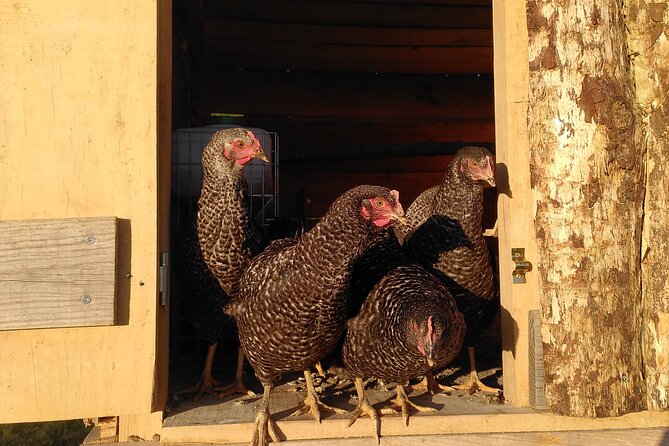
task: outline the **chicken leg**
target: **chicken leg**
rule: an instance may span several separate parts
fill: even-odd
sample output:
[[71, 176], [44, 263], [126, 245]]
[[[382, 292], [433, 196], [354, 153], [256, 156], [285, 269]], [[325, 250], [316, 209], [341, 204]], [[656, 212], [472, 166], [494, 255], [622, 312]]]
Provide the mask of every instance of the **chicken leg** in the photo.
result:
[[478, 390], [489, 393], [497, 394], [501, 393], [501, 389], [493, 388], [482, 383], [479, 378], [476, 367], [475, 354], [475, 347], [469, 346], [468, 349], [468, 353], [470, 364], [470, 372], [469, 377], [466, 383], [454, 386], [455, 389], [464, 390], [471, 394], [476, 392]]
[[361, 377], [355, 377], [355, 385], [358, 397], [358, 404], [355, 410], [351, 414], [347, 427], [349, 427], [363, 414], [367, 414], [372, 419], [374, 428], [374, 435], [378, 446], [380, 442], [380, 422], [378, 413], [369, 402], [365, 393], [363, 381]]
[[381, 411], [386, 414], [389, 410], [392, 413], [401, 412], [405, 425], [408, 426], [409, 416], [408, 408], [410, 407], [415, 410], [421, 412], [433, 412], [437, 410], [431, 407], [423, 406], [416, 404], [409, 399], [404, 390], [403, 385], [398, 383], [396, 386], [396, 398], [391, 406]]
[[217, 397], [220, 399], [222, 399], [229, 395], [237, 393], [244, 394], [251, 396], [255, 396], [255, 393], [246, 387], [243, 381], [243, 372], [245, 356], [241, 347], [238, 350], [238, 359], [236, 373], [235, 378], [235, 382], [227, 386], [222, 387], [218, 387], [213, 390], [220, 392]]
[[277, 443], [281, 441], [277, 434], [275, 425], [270, 415], [269, 408], [270, 394], [273, 386], [270, 384], [263, 384], [263, 397], [257, 412], [251, 446], [265, 446], [267, 442], [267, 435], [268, 431], [273, 442]]
[[320, 410], [323, 410], [336, 413], [346, 413], [346, 411], [325, 404], [321, 402], [315, 390], [312, 374], [308, 369], [303, 371], [307, 386], [307, 395], [301, 407], [291, 414], [291, 416], [295, 416], [310, 412], [312, 413], [316, 421], [319, 423], [321, 422], [320, 414]]
[[217, 341], [208, 347], [204, 368], [199, 382], [193, 386], [179, 392], [178, 393], [179, 395], [186, 394], [195, 393], [194, 400], [197, 401], [205, 394], [216, 394], [215, 386], [219, 386], [220, 383], [213, 378], [212, 372], [213, 362], [217, 347]]

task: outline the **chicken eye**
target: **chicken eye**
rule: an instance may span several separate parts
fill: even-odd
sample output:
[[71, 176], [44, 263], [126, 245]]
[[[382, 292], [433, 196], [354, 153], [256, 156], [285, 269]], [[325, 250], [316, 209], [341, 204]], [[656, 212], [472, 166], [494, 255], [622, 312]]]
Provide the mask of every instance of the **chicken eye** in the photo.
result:
[[385, 200], [381, 198], [378, 198], [373, 201], [375, 207], [380, 208], [384, 207], [385, 203]]
[[239, 139], [236, 143], [237, 147], [239, 148], [243, 148], [244, 146], [244, 142], [240, 140]]

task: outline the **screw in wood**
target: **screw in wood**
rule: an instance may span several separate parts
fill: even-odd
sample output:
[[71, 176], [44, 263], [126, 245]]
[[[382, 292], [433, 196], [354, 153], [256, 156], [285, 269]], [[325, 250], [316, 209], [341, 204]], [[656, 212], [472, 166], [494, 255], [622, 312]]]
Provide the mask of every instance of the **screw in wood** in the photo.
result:
[[85, 242], [88, 244], [93, 244], [95, 243], [97, 239], [95, 235], [87, 235], [85, 238]]
[[86, 305], [91, 303], [93, 298], [87, 295], [83, 295], [81, 298], [81, 302]]

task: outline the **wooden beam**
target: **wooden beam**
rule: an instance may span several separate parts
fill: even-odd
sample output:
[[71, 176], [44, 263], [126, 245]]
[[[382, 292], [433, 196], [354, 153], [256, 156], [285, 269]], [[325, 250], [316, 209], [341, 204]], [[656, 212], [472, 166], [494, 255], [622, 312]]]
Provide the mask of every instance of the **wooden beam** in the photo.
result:
[[341, 74], [327, 73], [283, 73], [260, 71], [246, 71], [226, 70], [207, 85], [209, 109], [213, 112], [239, 113], [247, 115], [268, 116], [316, 117], [320, 119], [343, 118], [347, 119], [378, 118], [399, 120], [412, 119], [443, 119], [447, 118], [468, 119], [493, 119], [493, 84], [491, 76], [426, 76]]
[[57, 219], [18, 221], [0, 221], [0, 330], [19, 329], [112, 325], [115, 319], [116, 254], [117, 250], [116, 217], [103, 218]]
[[390, 2], [378, 3], [357, 3], [344, 1], [316, 2], [309, 0], [288, 0], [280, 2], [268, 2], [260, 0], [233, 0], [224, 2], [206, 2], [204, 6], [205, 18], [212, 19], [258, 20], [265, 22], [284, 22], [304, 24], [331, 24], [387, 26], [474, 28], [491, 28], [492, 14], [490, 3], [469, 5], [407, 3]]
[[214, 49], [230, 45], [237, 41], [271, 42], [283, 44], [306, 42], [323, 45], [358, 45], [368, 47], [380, 46], [393, 47], [436, 47], [453, 46], [492, 47], [492, 28], [446, 28], [442, 26], [430, 28], [422, 27], [409, 28], [403, 27], [331, 25], [264, 22], [245, 20], [205, 20], [204, 25], [204, 32], [209, 43]]
[[363, 47], [336, 45], [320, 45], [307, 42], [289, 44], [242, 41], [228, 41], [225, 46], [211, 48], [209, 52], [209, 60], [213, 69], [230, 68], [241, 69], [346, 72], [383, 73], [469, 74], [492, 74], [492, 52], [490, 46], [468, 47]]

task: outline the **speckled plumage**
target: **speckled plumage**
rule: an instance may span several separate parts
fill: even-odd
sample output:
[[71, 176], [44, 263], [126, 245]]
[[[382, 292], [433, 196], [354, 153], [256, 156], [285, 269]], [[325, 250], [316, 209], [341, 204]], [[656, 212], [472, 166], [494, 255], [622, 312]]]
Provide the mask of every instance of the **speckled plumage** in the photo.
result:
[[434, 198], [439, 189], [439, 186], [434, 186], [420, 193], [406, 211], [407, 225], [397, 225], [393, 227], [396, 236], [400, 244], [403, 245], [412, 232], [429, 218], [432, 214]]
[[188, 318], [196, 330], [198, 337], [211, 345], [219, 341], [225, 333], [225, 323], [231, 318], [223, 313], [223, 307], [229, 302], [229, 296], [224, 292], [219, 283], [206, 266], [198, 243], [196, 225], [194, 221], [178, 234], [174, 259], [175, 271], [179, 286], [183, 295]]
[[[482, 224], [483, 206], [483, 189], [482, 178], [474, 179], [466, 175], [468, 162], [491, 162], [492, 156], [487, 149], [480, 147], [462, 147], [448, 166], [442, 183], [434, 194], [432, 209], [430, 216], [420, 215], [426, 221], [414, 230], [404, 243], [410, 256], [424, 266], [434, 271], [445, 283], [457, 301], [459, 310], [463, 313], [467, 327], [466, 345], [473, 346], [483, 331], [489, 326], [499, 307], [499, 291], [494, 277], [488, 249], [483, 236]], [[411, 215], [407, 210], [407, 219], [416, 220], [419, 216]], [[424, 206], [417, 206], [415, 212], [425, 212]], [[494, 178], [485, 178], [494, 185]]]
[[357, 315], [360, 308], [370, 292], [376, 283], [389, 272], [396, 267], [407, 263], [407, 259], [403, 249], [393, 231], [393, 229], [403, 225], [397, 224], [391, 228], [385, 229], [376, 233], [373, 240], [370, 245], [356, 261], [354, 262], [350, 284], [351, 302], [350, 317]]
[[[457, 309], [455, 301], [444, 284], [425, 269], [417, 265], [404, 265], [393, 269], [377, 283], [365, 301], [358, 315], [349, 321], [343, 348], [343, 359], [347, 368], [358, 377], [381, 379], [388, 382], [402, 383], [410, 379], [444, 367], [456, 356], [462, 345], [465, 329], [463, 318]], [[424, 333], [429, 316], [439, 341], [435, 346], [434, 365], [429, 367], [424, 354], [419, 351], [417, 336], [413, 328], [414, 321]]]
[[[250, 148], [254, 148], [254, 142], [248, 130], [239, 128], [221, 130], [215, 133], [205, 148], [202, 155], [203, 177], [197, 221], [199, 242], [205, 262], [225, 292], [233, 299], [238, 296], [240, 276], [252, 257], [260, 252], [266, 245], [266, 240], [259, 226], [250, 215], [247, 194], [247, 184], [243, 174], [244, 165], [236, 162], [235, 147], [230, 147], [233, 141], [242, 141]], [[229, 159], [224, 156], [224, 150], [229, 150], [232, 154]], [[258, 145], [256, 151], [262, 152], [262, 148]]]
[[259, 379], [266, 385], [273, 385], [282, 373], [308, 369], [335, 348], [344, 330], [350, 303], [348, 288], [353, 263], [364, 251], [374, 239], [373, 233], [379, 230], [371, 221], [377, 217], [365, 218], [361, 209], [370, 205], [371, 199], [381, 197], [394, 208], [402, 209], [392, 192], [383, 187], [366, 185], [353, 188], [338, 198], [318, 224], [299, 239], [286, 239], [273, 242], [266, 250], [252, 260], [242, 279], [239, 299], [229, 304], [226, 310], [235, 317], [242, 346]]

